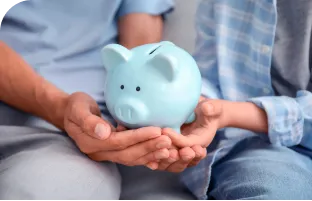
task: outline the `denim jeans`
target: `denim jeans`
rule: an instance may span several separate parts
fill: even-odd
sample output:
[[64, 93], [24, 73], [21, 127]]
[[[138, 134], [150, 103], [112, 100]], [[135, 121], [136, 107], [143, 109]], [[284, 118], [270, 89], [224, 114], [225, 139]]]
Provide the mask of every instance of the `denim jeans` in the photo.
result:
[[[211, 181], [208, 193], [209, 199], [312, 199], [312, 162], [311, 158], [312, 152], [299, 147], [288, 148], [286, 147], [275, 146], [264, 140], [258, 137], [250, 137], [235, 145], [235, 147], [222, 159], [213, 165]], [[302, 154], [304, 151], [306, 155]]]

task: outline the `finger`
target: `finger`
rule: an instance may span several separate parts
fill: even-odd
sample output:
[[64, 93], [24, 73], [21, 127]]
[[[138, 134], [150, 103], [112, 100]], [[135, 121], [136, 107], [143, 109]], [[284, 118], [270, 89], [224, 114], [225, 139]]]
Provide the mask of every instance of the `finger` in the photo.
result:
[[190, 147], [186, 147], [184, 148], [179, 150], [180, 160], [170, 165], [167, 169], [167, 171], [172, 172], [178, 173], [184, 171], [187, 167], [190, 162], [195, 158], [195, 152]]
[[166, 159], [161, 160], [159, 164], [157, 169], [160, 170], [165, 170], [172, 164], [180, 159], [179, 157], [179, 153], [177, 149], [169, 149], [169, 157]]
[[[131, 165], [144, 165], [153, 170], [157, 169], [159, 165], [159, 161], [166, 159], [169, 157], [169, 153], [168, 149], [164, 148], [145, 155], [134, 161], [133, 161]], [[156, 167], [155, 168], [155, 169], [152, 168]]]
[[145, 141], [156, 138], [160, 136], [161, 136], [161, 129], [157, 127], [145, 127], [131, 130], [127, 130], [119, 132], [112, 132], [111, 136], [107, 139], [108, 143], [107, 144], [111, 146], [109, 147], [113, 150], [120, 150]]
[[194, 129], [190, 134], [186, 135], [177, 134], [175, 131], [169, 128], [167, 129], [168, 128], [163, 129], [163, 134], [168, 136], [171, 140], [173, 144], [180, 148], [187, 147], [191, 147], [195, 145], [200, 145], [205, 148], [210, 144], [214, 137], [217, 129], [217, 126], [215, 122], [214, 122], [209, 125], [209, 128], [201, 127]]
[[[112, 132], [109, 137], [105, 140], [100, 140], [93, 138], [92, 138], [87, 135], [81, 135], [74, 139], [76, 143], [79, 147], [82, 152], [88, 154], [105, 151], [114, 151], [126, 149], [126, 148], [139, 143], [147, 141], [151, 139], [154, 139], [160, 136], [161, 136], [160, 129], [161, 128], [148, 127], [144, 127], [146, 128], [142, 128], [134, 130], [129, 130], [118, 132]], [[162, 147], [161, 143], [160, 145], [159, 143], [158, 147]], [[171, 144], [171, 139], [170, 142]]]
[[205, 158], [207, 153], [206, 149], [198, 145], [194, 145], [196, 146], [191, 147], [195, 153], [195, 158], [189, 163], [188, 167], [196, 166], [201, 160]]
[[78, 127], [81, 128], [82, 132], [94, 138], [103, 140], [107, 138], [110, 134], [112, 129], [111, 128], [112, 126], [107, 122], [100, 117], [100, 111], [96, 103], [94, 103], [90, 100], [85, 100], [83, 97], [82, 100], [78, 102], [74, 102], [69, 111], [69, 117], [68, 121], [69, 121], [74, 124]]
[[182, 160], [183, 161], [189, 163], [194, 159], [196, 154], [195, 155], [195, 151], [192, 148], [188, 147], [186, 147], [179, 150], [179, 155]]
[[[108, 160], [114, 162], [120, 163], [126, 165], [136, 164], [137, 165], [144, 165], [151, 161], [161, 160], [161, 159], [169, 157], [169, 153], [167, 147], [168, 149], [171, 145], [171, 140], [166, 136], [160, 136], [160, 137], [144, 142], [128, 147], [128, 148], [116, 151], [106, 151], [98, 152], [94, 154], [90, 154], [90, 157], [94, 160], [99, 161], [103, 161]], [[165, 149], [166, 151], [155, 152], [161, 150], [162, 150]], [[151, 154], [149, 153], [153, 153], [152, 155], [148, 155], [146, 154]]]
[[82, 125], [82, 130], [83, 128], [84, 133], [86, 133], [90, 136], [101, 140], [105, 140], [106, 139], [110, 136], [112, 129], [110, 124], [101, 118], [92, 114], [86, 116]]
[[169, 157], [169, 153], [168, 149], [161, 149], [147, 154], [143, 156], [136, 160], [131, 160], [131, 158], [127, 157], [127, 153], [120, 151], [116, 151], [100, 152], [87, 155], [93, 160], [98, 161], [109, 161], [120, 164], [128, 166], [135, 166], [144, 165], [154, 170], [153, 168], [157, 169], [158, 167], [158, 163], [154, 160], [165, 159]]
[[145, 165], [145, 166], [152, 170], [156, 170], [158, 167], [158, 162], [150, 162]]
[[132, 148], [134, 153], [132, 155], [134, 158], [132, 163], [135, 165], [144, 165], [150, 162], [155, 161], [159, 161], [163, 159], [167, 159], [169, 156], [169, 152], [168, 150], [171, 145], [171, 140], [166, 136], [160, 136], [158, 138], [132, 146], [126, 150], [131, 151], [131, 147]]
[[203, 140], [203, 136], [190, 134], [188, 135], [183, 135], [176, 133], [173, 129], [169, 128], [164, 128], [163, 130], [163, 134], [168, 136], [172, 141], [172, 145], [173, 144], [178, 147], [182, 148], [183, 147], [191, 147], [194, 145], [198, 144], [202, 144]]

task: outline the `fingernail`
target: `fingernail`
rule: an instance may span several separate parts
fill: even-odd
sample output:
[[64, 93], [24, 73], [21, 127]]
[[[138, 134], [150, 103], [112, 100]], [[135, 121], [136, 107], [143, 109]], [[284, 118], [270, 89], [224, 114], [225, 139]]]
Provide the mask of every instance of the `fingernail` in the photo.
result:
[[165, 153], [161, 152], [157, 152], [156, 154], [155, 152], [155, 156], [156, 160], [158, 160], [167, 158], [167, 155]]
[[158, 166], [154, 163], [150, 163], [152, 164], [148, 164], [145, 166], [152, 170], [155, 170], [157, 167]]
[[99, 124], [96, 125], [95, 129], [94, 133], [95, 131], [95, 135], [96, 135], [101, 139], [102, 139], [106, 138], [108, 130], [105, 125], [99, 123]]
[[170, 146], [170, 143], [166, 141], [162, 141], [164, 142], [158, 142], [160, 143], [156, 144], [156, 148], [158, 149], [167, 148]]
[[192, 156], [184, 155], [186, 156], [181, 156], [182, 158], [182, 160], [187, 161], [191, 160], [193, 157]]

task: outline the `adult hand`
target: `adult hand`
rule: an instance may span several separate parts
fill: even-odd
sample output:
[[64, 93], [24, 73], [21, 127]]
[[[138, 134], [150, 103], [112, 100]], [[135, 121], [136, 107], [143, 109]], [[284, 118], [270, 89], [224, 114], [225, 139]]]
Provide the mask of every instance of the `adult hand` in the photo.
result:
[[80, 150], [94, 160], [99, 161], [110, 161], [129, 166], [140, 165], [144, 165], [151, 161], [159, 160], [170, 157], [168, 149], [171, 145], [171, 139], [167, 136], [161, 135], [161, 129], [156, 127], [148, 127], [132, 130], [117, 131], [110, 123], [102, 119], [98, 105], [91, 97], [84, 93], [73, 93], [68, 99], [66, 106], [64, 118], [64, 127], [69, 136], [73, 139]]

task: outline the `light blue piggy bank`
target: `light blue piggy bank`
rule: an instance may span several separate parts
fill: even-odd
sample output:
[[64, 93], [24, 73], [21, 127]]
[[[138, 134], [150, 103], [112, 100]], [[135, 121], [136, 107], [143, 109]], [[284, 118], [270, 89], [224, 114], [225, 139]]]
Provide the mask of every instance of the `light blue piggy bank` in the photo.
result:
[[181, 124], [193, 122], [195, 118], [194, 110], [199, 100], [201, 92], [201, 77], [200, 72], [196, 63], [191, 55], [181, 48], [168, 41], [163, 42], [139, 46], [130, 50], [118, 44], [111, 44], [104, 47], [101, 52], [103, 63], [107, 73], [105, 97], [108, 110], [116, 121], [128, 128], [136, 128], [148, 126], [167, 127], [171, 128], [180, 133]]

